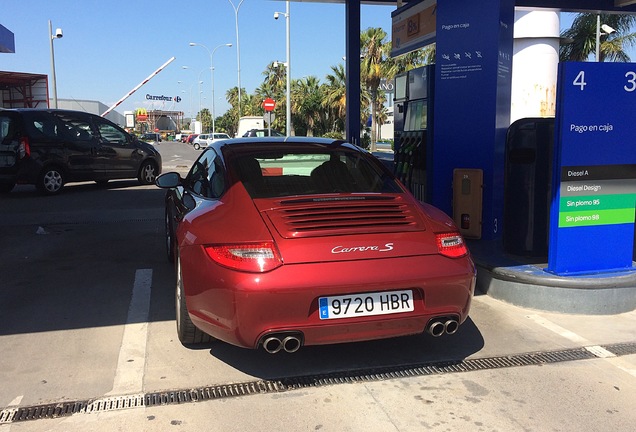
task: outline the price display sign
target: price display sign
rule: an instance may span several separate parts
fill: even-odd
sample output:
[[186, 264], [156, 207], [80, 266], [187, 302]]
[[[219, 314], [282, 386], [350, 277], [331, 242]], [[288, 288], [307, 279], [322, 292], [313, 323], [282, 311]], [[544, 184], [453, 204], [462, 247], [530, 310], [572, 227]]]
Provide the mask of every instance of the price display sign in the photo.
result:
[[547, 271], [559, 275], [584, 274], [623, 270], [631, 270], [634, 247], [634, 225], [636, 209], [636, 63], [590, 63], [566, 62], [560, 64], [556, 121], [555, 153], [552, 194], [549, 255]]

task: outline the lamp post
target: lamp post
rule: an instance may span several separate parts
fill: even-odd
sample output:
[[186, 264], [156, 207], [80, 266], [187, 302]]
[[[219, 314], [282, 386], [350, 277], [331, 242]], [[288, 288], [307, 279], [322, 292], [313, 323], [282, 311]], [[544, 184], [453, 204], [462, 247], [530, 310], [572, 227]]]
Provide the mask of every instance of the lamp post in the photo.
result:
[[[194, 84], [198, 84], [199, 86], [199, 113], [201, 110], [201, 84], [204, 82], [200, 80], [201, 73], [206, 69], [203, 69], [199, 72], [197, 82], [192, 84], [190, 87], [190, 119], [192, 122], [192, 88]], [[190, 69], [190, 67], [188, 66], [182, 66], [182, 69]]]
[[212, 134], [216, 133], [215, 132], [215, 102], [214, 79], [214, 69], [213, 56], [217, 49], [224, 46], [228, 47], [232, 47], [232, 43], [223, 44], [216, 46], [211, 52], [205, 45], [192, 42], [188, 44], [191, 46], [201, 46], [207, 50], [210, 57], [211, 82], [212, 94]]
[[[601, 25], [600, 20], [600, 15], [597, 15], [596, 32], [596, 46], [595, 61], [598, 62], [600, 61], [600, 39], [601, 35], [608, 35], [612, 33], [616, 32], [616, 30], [608, 25], [605, 24]], [[604, 33], [601, 32], [602, 29]]]
[[237, 7], [232, 1], [233, 0], [228, 0], [235, 12], [235, 22], [236, 36], [237, 58], [238, 85], [238, 116], [240, 120], [241, 114], [241, 91], [240, 58], [240, 48], [239, 37], [238, 14], [239, 10], [244, 0], [240, 0]]
[[286, 1], [286, 13], [278, 12], [274, 12], [274, 19], [278, 19], [279, 15], [285, 16], [286, 20], [286, 94], [286, 135], [291, 136], [291, 74], [290, 51], [290, 2]]
[[57, 98], [56, 79], [54, 52], [53, 39], [63, 38], [63, 33], [61, 28], [57, 28], [55, 34], [53, 33], [52, 28], [52, 24], [50, 20], [48, 21], [49, 29], [49, 35], [51, 64], [52, 74], [52, 79], [53, 101], [53, 107], [58, 108]]

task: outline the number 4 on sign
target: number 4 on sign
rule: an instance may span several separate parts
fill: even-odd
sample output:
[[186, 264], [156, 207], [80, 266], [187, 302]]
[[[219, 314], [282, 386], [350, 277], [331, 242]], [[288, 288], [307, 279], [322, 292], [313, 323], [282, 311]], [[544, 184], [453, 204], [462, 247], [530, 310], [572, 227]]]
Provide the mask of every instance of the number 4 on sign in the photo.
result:
[[580, 71], [574, 80], [573, 83], [574, 86], [580, 86], [580, 90], [583, 91], [585, 86], [588, 84], [585, 81], [585, 73], [584, 71]]

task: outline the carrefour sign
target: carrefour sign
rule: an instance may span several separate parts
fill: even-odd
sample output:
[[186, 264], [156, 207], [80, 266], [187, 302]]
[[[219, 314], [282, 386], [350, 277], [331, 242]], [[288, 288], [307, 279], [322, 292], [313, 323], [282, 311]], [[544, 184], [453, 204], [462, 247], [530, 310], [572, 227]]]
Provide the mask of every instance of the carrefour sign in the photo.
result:
[[180, 96], [172, 97], [161, 95], [154, 95], [146, 94], [146, 100], [157, 101], [164, 101], [171, 102], [173, 101], [178, 103], [182, 100]]

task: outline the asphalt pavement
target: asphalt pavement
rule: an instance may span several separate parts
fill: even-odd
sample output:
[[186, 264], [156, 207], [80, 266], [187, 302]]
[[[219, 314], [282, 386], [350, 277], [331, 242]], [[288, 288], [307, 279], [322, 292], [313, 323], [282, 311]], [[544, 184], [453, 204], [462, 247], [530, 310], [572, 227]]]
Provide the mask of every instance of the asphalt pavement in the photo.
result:
[[[172, 267], [165, 260], [162, 237], [163, 191], [124, 180], [104, 189], [88, 184], [73, 185], [61, 196], [41, 198], [31, 187], [19, 186], [9, 197], [0, 197], [2, 216], [0, 228], [0, 316], [0, 431], [247, 431], [599, 431], [603, 430], [632, 431], [636, 422], [636, 311], [612, 315], [564, 314], [514, 306], [478, 292], [473, 299], [470, 317], [455, 335], [436, 338], [424, 335], [370, 342], [304, 348], [294, 354], [274, 354], [237, 348], [218, 342], [194, 349], [181, 346], [175, 335]], [[185, 173], [198, 152], [182, 143], [159, 143], [165, 170]]]

